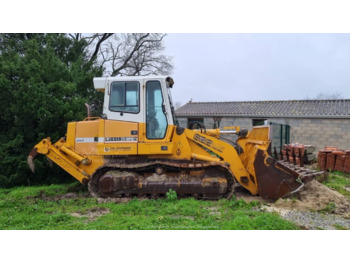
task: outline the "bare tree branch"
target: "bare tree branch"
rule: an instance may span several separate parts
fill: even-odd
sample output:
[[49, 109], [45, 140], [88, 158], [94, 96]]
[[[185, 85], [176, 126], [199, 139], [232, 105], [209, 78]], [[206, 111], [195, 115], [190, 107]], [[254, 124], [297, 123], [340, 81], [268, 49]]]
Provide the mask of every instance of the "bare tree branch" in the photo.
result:
[[68, 34], [71, 38], [77, 41], [79, 41], [81, 37], [81, 33], [76, 33], [74, 34]]
[[[120, 75], [135, 75], [170, 74], [173, 68], [171, 57], [163, 55], [162, 53], [164, 49], [163, 42], [165, 34], [148, 33], [142, 34], [123, 34], [101, 33], [97, 33], [95, 34], [80, 34], [79, 41], [85, 41], [85, 52], [90, 55], [88, 62], [94, 62], [104, 68], [106, 74], [113, 76]], [[69, 34], [71, 38], [76, 37], [76, 34]]]
[[99, 40], [97, 43], [95, 47], [95, 49], [89, 61], [90, 62], [94, 59], [95, 59], [100, 49], [101, 44], [114, 34], [110, 33], [105, 33]]
[[122, 69], [126, 68], [126, 67], [130, 60], [133, 56], [136, 51], [140, 49], [143, 43], [142, 40], [148, 37], [149, 35], [150, 34], [145, 34], [147, 35], [142, 36], [139, 38], [134, 46], [134, 47], [130, 53], [126, 58], [123, 63], [120, 67], [113, 71], [111, 75], [114, 76], [118, 74]]
[[343, 99], [343, 98], [342, 94], [338, 92], [330, 93], [324, 93], [320, 92], [322, 93], [317, 94], [315, 97], [311, 98], [308, 96], [303, 99], [307, 100], [332, 100]]

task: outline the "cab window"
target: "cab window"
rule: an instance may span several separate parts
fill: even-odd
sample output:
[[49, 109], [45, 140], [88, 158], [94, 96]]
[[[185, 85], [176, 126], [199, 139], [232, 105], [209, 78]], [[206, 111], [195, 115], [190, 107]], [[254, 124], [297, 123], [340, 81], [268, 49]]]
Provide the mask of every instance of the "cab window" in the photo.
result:
[[109, 106], [109, 110], [112, 111], [122, 112], [137, 113], [139, 112], [139, 82], [113, 82], [111, 85], [110, 101]]

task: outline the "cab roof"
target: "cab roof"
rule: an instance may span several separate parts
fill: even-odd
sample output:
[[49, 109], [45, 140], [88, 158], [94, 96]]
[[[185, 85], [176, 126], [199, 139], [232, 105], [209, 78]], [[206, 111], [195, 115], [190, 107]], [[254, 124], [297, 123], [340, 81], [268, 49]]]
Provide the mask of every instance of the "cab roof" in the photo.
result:
[[115, 81], [125, 81], [136, 80], [134, 81], [145, 80], [155, 79], [158, 80], [165, 79], [168, 77], [166, 76], [158, 76], [155, 75], [151, 76], [123, 76], [103, 77], [97, 77], [93, 78], [94, 86], [94, 87], [96, 90], [104, 92], [108, 82], [109, 83]]

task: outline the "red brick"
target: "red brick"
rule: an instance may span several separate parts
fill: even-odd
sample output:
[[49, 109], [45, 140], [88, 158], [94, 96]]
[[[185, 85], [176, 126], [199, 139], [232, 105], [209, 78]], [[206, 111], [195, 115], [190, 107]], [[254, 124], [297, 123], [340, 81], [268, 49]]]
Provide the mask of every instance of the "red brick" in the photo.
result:
[[325, 170], [326, 164], [326, 153], [319, 151], [318, 154], [317, 162], [318, 164], [318, 168], [323, 171]]
[[335, 151], [331, 153], [336, 155], [336, 160], [334, 170], [338, 171], [343, 172], [343, 168], [345, 160], [345, 152], [338, 152]]
[[350, 155], [346, 154], [345, 157], [344, 165], [343, 168], [343, 172], [350, 173]]
[[345, 155], [345, 152], [343, 151], [338, 151], [340, 150], [336, 151], [332, 151], [331, 153], [337, 155]]
[[294, 157], [293, 156], [289, 156], [289, 163], [294, 164]]
[[326, 145], [325, 150], [336, 151], [338, 150], [338, 148], [333, 146], [327, 146]]
[[336, 155], [331, 153], [328, 153], [326, 159], [326, 170], [332, 171], [333, 170], [334, 170], [335, 163], [335, 159]]
[[331, 153], [333, 151], [329, 150], [321, 150], [318, 152], [327, 153]]

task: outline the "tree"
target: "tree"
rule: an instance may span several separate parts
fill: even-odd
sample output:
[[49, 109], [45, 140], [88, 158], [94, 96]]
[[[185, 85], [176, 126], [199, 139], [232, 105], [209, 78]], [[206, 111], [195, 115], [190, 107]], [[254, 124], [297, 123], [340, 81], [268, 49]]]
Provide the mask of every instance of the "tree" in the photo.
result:
[[66, 134], [67, 121], [80, 120], [86, 116], [84, 105], [92, 97], [89, 90], [93, 90], [92, 77], [102, 75], [102, 69], [90, 63], [83, 51], [84, 45], [79, 42], [73, 41], [63, 34], [0, 34], [0, 171], [0, 186], [10, 186], [28, 183], [28, 178], [35, 183], [56, 181], [69, 176], [55, 176], [59, 171], [55, 169], [49, 171], [45, 160], [37, 161], [38, 171], [33, 177], [27, 167], [26, 158], [35, 143], [48, 136], [55, 141]]
[[36, 172], [33, 176], [26, 163], [27, 155], [36, 143], [49, 135], [54, 142], [65, 135], [68, 122], [83, 119], [86, 115], [85, 103], [92, 105], [96, 116], [101, 113], [103, 94], [94, 90], [92, 78], [103, 74], [120, 75], [134, 75], [161, 74], [170, 73], [172, 67], [170, 58], [159, 53], [164, 49], [162, 42], [165, 35], [161, 34], [109, 34], [104, 34], [0, 34], [0, 187], [4, 187], [34, 183], [51, 183], [71, 179], [68, 175], [59, 176], [63, 171], [55, 166], [51, 169], [44, 158], [36, 160]]
[[176, 110], [182, 106], [182, 103], [178, 101], [174, 103], [174, 109]]
[[96, 61], [99, 65], [103, 66], [107, 75], [115, 76], [120, 75], [165, 75], [170, 74], [173, 68], [171, 60], [173, 58], [160, 54], [164, 49], [163, 40], [166, 35], [153, 33], [138, 34], [134, 33], [130, 34], [117, 34], [106, 33], [102, 34], [93, 34], [89, 35], [79, 34], [70, 34], [70, 37], [76, 41], [85, 40], [86, 45], [85, 50], [89, 56], [89, 61]]
[[331, 93], [324, 93], [322, 92], [320, 93], [313, 98], [309, 98], [308, 96], [305, 98], [303, 99], [308, 100], [332, 100], [341, 99], [343, 98], [341, 93], [337, 92], [333, 93], [329, 94]]
[[323, 93], [319, 93], [315, 98], [315, 100], [321, 100], [332, 99], [330, 100], [342, 99], [342, 97], [341, 93], [336, 92], [331, 94]]

